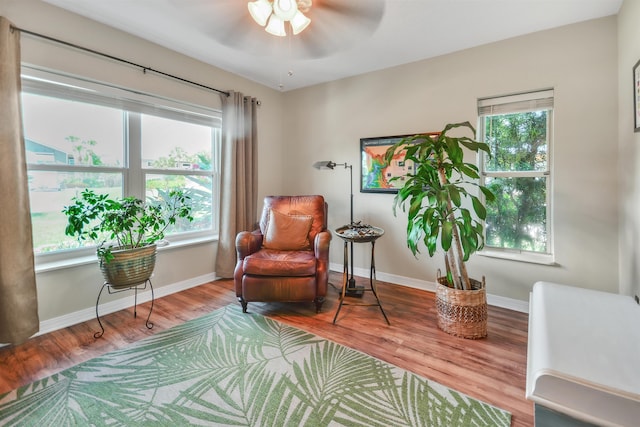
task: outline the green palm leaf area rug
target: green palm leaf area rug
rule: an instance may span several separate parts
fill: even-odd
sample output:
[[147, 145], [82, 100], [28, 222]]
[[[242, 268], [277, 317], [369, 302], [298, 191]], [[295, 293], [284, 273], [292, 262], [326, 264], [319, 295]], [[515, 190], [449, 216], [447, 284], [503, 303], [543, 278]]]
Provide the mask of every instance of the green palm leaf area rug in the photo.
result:
[[195, 425], [260, 426], [509, 426], [511, 414], [362, 353], [257, 314], [243, 314], [239, 306], [230, 305], [202, 317], [161, 332], [124, 348], [93, 359], [0, 396], [0, 425], [51, 426], [180, 426]]

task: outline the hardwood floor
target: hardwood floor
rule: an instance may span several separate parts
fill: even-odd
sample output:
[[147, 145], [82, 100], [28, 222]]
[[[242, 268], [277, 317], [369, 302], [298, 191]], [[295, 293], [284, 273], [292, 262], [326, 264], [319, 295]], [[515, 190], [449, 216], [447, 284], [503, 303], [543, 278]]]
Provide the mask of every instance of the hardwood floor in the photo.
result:
[[[490, 306], [489, 311], [488, 337], [480, 340], [469, 340], [453, 337], [437, 329], [434, 293], [378, 281], [378, 293], [391, 324], [387, 325], [378, 307], [343, 306], [336, 324], [331, 324], [339, 302], [336, 286], [340, 286], [341, 274], [331, 273], [330, 280], [335, 286], [330, 287], [322, 312], [316, 315], [314, 304], [249, 303], [249, 311], [259, 313], [361, 351], [471, 396], [509, 411], [512, 415], [512, 427], [533, 426], [533, 404], [525, 399], [525, 381], [528, 314]], [[138, 319], [133, 319], [132, 308], [101, 317], [106, 332], [102, 338], [94, 339], [92, 334], [99, 329], [95, 319], [31, 339], [25, 344], [0, 348], [0, 394], [148, 336], [236, 301], [232, 280], [219, 280], [156, 300], [151, 319], [155, 327], [149, 331], [144, 325], [149, 303], [138, 306]], [[352, 302], [365, 302], [373, 296], [368, 292], [364, 298]], [[358, 277], [358, 281], [365, 285], [365, 279]]]

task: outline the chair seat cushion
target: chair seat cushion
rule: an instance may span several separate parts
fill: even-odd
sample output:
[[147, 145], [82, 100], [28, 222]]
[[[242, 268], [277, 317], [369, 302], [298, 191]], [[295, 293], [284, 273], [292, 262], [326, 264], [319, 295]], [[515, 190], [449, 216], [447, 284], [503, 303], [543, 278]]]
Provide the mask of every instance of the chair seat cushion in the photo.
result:
[[249, 256], [245, 257], [243, 261], [243, 270], [245, 274], [269, 276], [311, 276], [316, 274], [316, 259], [313, 251], [283, 251], [267, 249], [263, 248]]

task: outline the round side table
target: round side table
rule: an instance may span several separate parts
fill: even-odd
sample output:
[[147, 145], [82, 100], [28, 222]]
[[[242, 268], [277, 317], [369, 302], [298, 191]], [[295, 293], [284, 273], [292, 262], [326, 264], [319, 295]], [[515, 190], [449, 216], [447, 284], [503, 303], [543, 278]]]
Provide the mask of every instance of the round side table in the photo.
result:
[[[344, 225], [333, 232], [344, 241], [344, 258], [343, 279], [340, 302], [333, 320], [334, 325], [343, 305], [366, 306], [375, 306], [379, 307], [387, 323], [390, 324], [376, 291], [375, 249], [375, 241], [385, 233], [382, 228], [356, 223], [348, 225]], [[348, 276], [349, 256], [353, 262], [353, 243], [371, 243], [370, 277], [368, 289], [364, 287], [355, 287], [355, 282], [353, 279], [353, 267], [352, 265], [351, 280]], [[359, 296], [368, 291], [372, 292], [376, 301], [375, 303], [349, 303], [344, 301], [346, 296]], [[348, 245], [351, 244], [351, 254], [349, 255]]]

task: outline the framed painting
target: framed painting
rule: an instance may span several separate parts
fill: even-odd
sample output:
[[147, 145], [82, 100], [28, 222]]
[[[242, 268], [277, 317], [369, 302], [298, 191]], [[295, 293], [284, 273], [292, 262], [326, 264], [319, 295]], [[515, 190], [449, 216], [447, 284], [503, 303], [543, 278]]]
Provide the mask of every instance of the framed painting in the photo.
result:
[[[361, 163], [360, 191], [372, 193], [397, 193], [399, 188], [403, 187], [406, 175], [414, 173], [414, 166], [413, 161], [404, 161], [404, 152], [400, 152], [396, 154], [389, 164], [386, 164], [384, 157], [387, 150], [396, 143], [405, 138], [421, 134], [426, 134], [433, 137], [439, 135], [439, 132], [427, 132], [423, 133], [381, 137], [360, 138]], [[392, 181], [394, 177], [400, 177], [396, 180]]]
[[[384, 157], [387, 149], [411, 134], [394, 136], [363, 138], [360, 139], [361, 158], [361, 169], [360, 192], [383, 193], [397, 193], [398, 189], [402, 187], [404, 181], [403, 177], [413, 172], [413, 162], [409, 161], [405, 162], [400, 153], [395, 157], [390, 164], [386, 164]], [[390, 180], [395, 177], [402, 177], [394, 182]]]
[[633, 66], [633, 73], [634, 95], [634, 132], [640, 132], [640, 60]]

